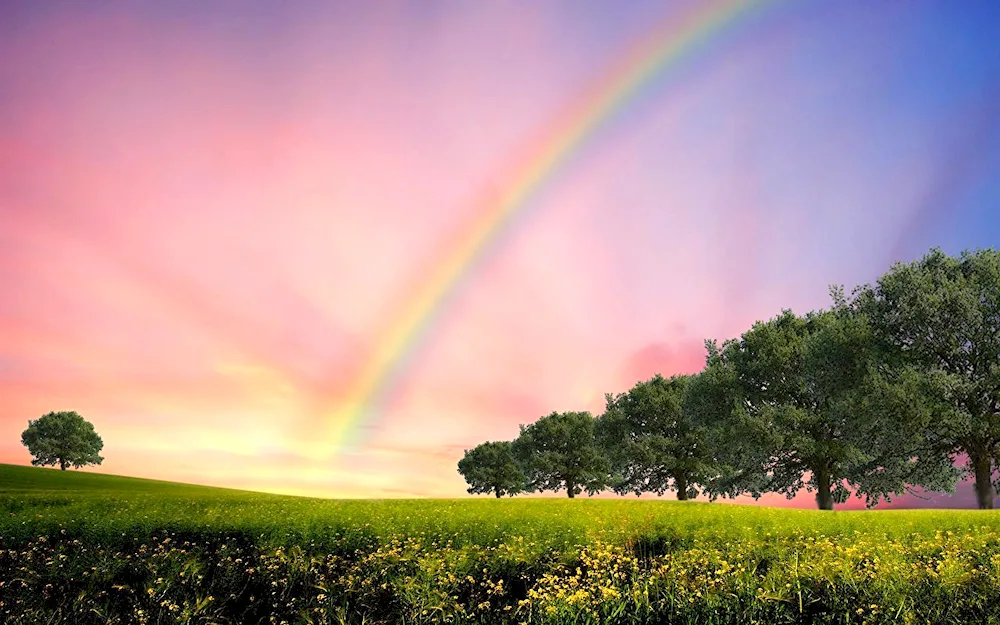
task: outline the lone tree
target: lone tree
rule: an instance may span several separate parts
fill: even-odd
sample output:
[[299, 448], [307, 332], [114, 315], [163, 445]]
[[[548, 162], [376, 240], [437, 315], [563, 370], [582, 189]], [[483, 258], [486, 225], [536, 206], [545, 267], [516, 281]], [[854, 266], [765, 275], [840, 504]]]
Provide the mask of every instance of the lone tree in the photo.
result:
[[965, 455], [967, 473], [974, 477], [978, 508], [994, 508], [995, 488], [992, 475], [1000, 466], [1000, 252], [989, 249], [963, 253], [957, 258], [946, 255], [939, 249], [933, 249], [921, 259], [908, 264], [896, 264], [873, 285], [864, 287], [857, 292], [854, 303], [868, 317], [877, 341], [891, 362], [893, 355], [903, 364], [918, 369], [937, 404], [936, 418], [928, 424], [927, 434], [937, 452], [953, 462]]
[[[756, 497], [765, 492], [780, 492], [790, 498], [803, 488], [816, 492], [818, 508], [828, 510], [847, 499], [852, 489], [873, 504], [916, 485], [939, 488], [953, 484], [954, 474], [946, 464], [922, 459], [923, 439], [916, 423], [926, 420], [929, 412], [916, 394], [908, 398], [910, 378], [892, 379], [876, 375], [867, 320], [846, 306], [839, 291], [834, 292], [837, 305], [833, 310], [796, 316], [789, 310], [766, 322], [758, 322], [739, 339], [726, 342], [720, 351], [710, 344], [709, 368], [716, 367], [709, 379], [731, 384], [735, 399], [725, 399], [725, 394], [714, 391], [716, 398], [703, 404], [728, 406], [728, 414], [720, 414], [721, 445], [717, 450], [730, 467], [712, 486], [717, 494], [733, 495], [748, 493]], [[712, 390], [704, 387], [697, 392], [711, 396]]]
[[96, 432], [93, 425], [77, 413], [72, 412], [51, 412], [35, 420], [29, 420], [28, 427], [22, 434], [22, 442], [33, 456], [32, 465], [41, 466], [58, 464], [61, 470], [66, 470], [70, 466], [77, 468], [90, 464], [100, 464], [103, 459], [99, 454], [104, 442]]
[[591, 495], [603, 489], [607, 484], [610, 465], [595, 438], [595, 420], [589, 412], [554, 412], [527, 426], [521, 425], [519, 437], [513, 442], [515, 454], [526, 473], [526, 489], [531, 491], [544, 490], [566, 490], [568, 498], [572, 498], [584, 490]]
[[466, 450], [464, 456], [458, 463], [458, 469], [469, 485], [468, 492], [472, 494], [481, 493], [494, 493], [497, 499], [506, 494], [513, 495], [523, 490], [525, 477], [514, 456], [511, 442], [507, 441], [484, 442], [471, 450]]
[[612, 487], [618, 494], [652, 492], [660, 495], [671, 489], [676, 491], [678, 500], [685, 500], [698, 494], [698, 487], [711, 475], [711, 456], [707, 445], [705, 429], [694, 422], [685, 407], [685, 395], [691, 376], [676, 376], [666, 379], [658, 374], [649, 380], [639, 382], [627, 392], [616, 395], [606, 394], [606, 411], [598, 420], [599, 440], [606, 451], [612, 466]]

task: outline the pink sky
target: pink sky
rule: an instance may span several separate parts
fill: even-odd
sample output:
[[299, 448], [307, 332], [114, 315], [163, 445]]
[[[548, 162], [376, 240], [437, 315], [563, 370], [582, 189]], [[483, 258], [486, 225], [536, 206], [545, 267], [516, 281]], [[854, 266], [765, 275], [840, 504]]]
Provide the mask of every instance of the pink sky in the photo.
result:
[[[672, 9], [639, 5], [608, 18], [600, 6], [468, 4], [424, 12], [403, 4], [251, 11], [119, 7], [113, 3], [87, 12], [71, 4], [14, 15], [0, 42], [0, 462], [27, 464], [31, 458], [18, 440], [28, 420], [52, 410], [75, 410], [94, 423], [105, 443], [102, 472], [323, 496], [463, 496], [465, 485], [455, 466], [463, 450], [485, 440], [514, 438], [519, 426], [554, 410], [602, 410], [604, 393], [622, 391], [641, 378], [700, 370], [704, 338], [728, 338], [789, 306], [800, 312], [826, 305], [828, 284], [855, 285], [934, 245], [973, 245], [975, 205], [951, 207], [946, 228], [921, 201], [954, 140], [939, 120], [983, 109], [979, 100], [955, 86], [949, 99], [912, 98], [911, 51], [920, 49], [923, 22], [886, 8], [860, 16], [845, 10], [815, 21], [805, 9], [780, 11], [718, 40], [621, 110], [557, 172], [439, 314], [362, 445], [346, 453], [323, 445], [330, 420], [373, 348], [457, 234], [497, 192], [522, 153], [656, 21], [670, 18]], [[856, 34], [857, 49], [841, 49], [836, 29]], [[887, 24], [895, 24], [893, 45], [875, 45]]]

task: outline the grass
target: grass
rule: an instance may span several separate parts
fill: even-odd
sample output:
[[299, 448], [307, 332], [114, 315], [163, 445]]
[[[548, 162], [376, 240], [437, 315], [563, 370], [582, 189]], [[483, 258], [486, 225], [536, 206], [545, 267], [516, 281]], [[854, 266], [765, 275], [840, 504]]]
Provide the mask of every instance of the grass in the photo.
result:
[[440, 623], [998, 623], [995, 607], [1000, 599], [1000, 515], [992, 512], [943, 510], [827, 512], [685, 502], [577, 499], [327, 500], [271, 495], [111, 476], [0, 465], [0, 621], [14, 623]]

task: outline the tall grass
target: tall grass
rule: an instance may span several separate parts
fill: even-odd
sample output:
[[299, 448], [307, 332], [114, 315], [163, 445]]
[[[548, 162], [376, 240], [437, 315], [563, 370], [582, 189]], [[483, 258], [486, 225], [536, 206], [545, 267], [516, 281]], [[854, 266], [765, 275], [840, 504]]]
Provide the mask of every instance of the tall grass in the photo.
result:
[[1000, 622], [994, 611], [1000, 597], [1000, 514], [980, 511], [885, 511], [823, 512], [715, 504], [625, 500], [493, 499], [346, 501], [300, 498], [0, 465], [0, 621], [15, 623], [64, 622], [87, 623], [773, 623], [937, 623]]

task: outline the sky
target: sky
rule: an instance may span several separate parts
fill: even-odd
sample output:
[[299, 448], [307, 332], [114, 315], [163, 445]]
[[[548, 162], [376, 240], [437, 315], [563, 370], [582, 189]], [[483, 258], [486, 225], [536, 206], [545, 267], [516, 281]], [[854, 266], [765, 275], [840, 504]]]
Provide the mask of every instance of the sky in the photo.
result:
[[[93, 423], [104, 441], [102, 472], [277, 492], [335, 497], [465, 497], [456, 464], [465, 450], [483, 441], [513, 439], [522, 425], [557, 410], [603, 410], [603, 397], [653, 375], [697, 372], [705, 363], [704, 339], [727, 339], [788, 307], [801, 313], [829, 305], [828, 286], [863, 284], [938, 245], [948, 252], [1000, 245], [1000, 6], [996, 2], [724, 1], [377, 2], [0, 1], [0, 462], [30, 463], [19, 436], [29, 421], [49, 411], [75, 410]], [[619, 80], [665, 49], [677, 52], [626, 90]], [[972, 504], [971, 487], [962, 486], [954, 499], [903, 500], [912, 505]], [[811, 494], [790, 503], [813, 507]]]

